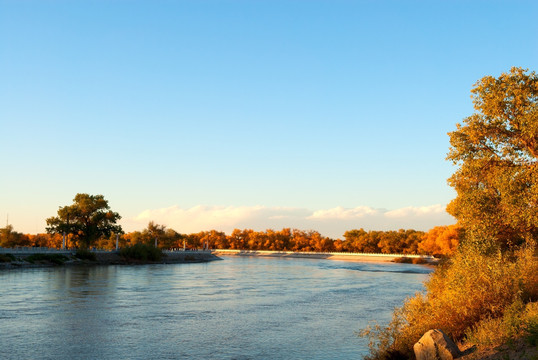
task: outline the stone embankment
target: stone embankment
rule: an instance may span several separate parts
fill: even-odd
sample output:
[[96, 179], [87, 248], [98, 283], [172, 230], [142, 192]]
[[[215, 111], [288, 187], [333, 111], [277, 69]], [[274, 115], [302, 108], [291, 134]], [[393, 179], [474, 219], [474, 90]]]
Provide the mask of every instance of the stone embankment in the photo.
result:
[[[221, 260], [219, 257], [209, 251], [163, 251], [163, 256], [161, 260], [157, 261], [147, 261], [128, 259], [123, 258], [117, 251], [96, 250], [91, 252], [95, 255], [95, 260], [88, 260], [80, 259], [75, 256], [77, 250], [63, 250], [43, 248], [0, 248], [0, 269], [8, 269], [29, 268], [65, 265], [117, 265], [140, 264], [159, 264], [190, 263], [205, 262], [217, 260]], [[46, 259], [42, 259], [35, 261], [28, 261], [31, 256], [39, 254], [55, 257], [62, 256], [61, 261], [51, 261]]]

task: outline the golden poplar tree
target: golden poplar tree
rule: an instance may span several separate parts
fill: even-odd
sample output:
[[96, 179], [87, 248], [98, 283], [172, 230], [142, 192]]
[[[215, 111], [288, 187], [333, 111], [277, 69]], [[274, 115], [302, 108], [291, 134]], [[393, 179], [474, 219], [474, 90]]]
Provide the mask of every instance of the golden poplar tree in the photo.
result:
[[475, 84], [471, 92], [474, 106], [476, 112], [463, 120], [463, 124], [458, 124], [456, 131], [449, 133], [451, 147], [447, 158], [460, 167], [447, 181], [457, 192], [457, 196], [446, 208], [473, 239], [493, 239], [505, 246], [520, 244], [526, 240], [538, 238], [538, 78], [535, 72], [513, 67], [508, 73], [503, 73], [497, 78], [490, 76], [484, 77]]

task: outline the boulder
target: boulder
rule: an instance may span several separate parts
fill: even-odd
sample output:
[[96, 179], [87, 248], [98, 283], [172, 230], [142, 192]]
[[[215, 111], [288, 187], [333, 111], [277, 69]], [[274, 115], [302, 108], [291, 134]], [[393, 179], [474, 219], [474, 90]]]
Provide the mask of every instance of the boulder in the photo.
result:
[[414, 352], [417, 360], [452, 360], [462, 355], [462, 354], [457, 345], [441, 330], [436, 329], [434, 330], [430, 330], [423, 335], [422, 337], [413, 347]]

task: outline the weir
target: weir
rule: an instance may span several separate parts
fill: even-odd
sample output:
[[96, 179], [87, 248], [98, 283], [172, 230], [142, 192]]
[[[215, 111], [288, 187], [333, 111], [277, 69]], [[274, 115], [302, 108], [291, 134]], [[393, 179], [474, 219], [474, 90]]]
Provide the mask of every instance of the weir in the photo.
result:
[[366, 253], [333, 252], [305, 252], [283, 251], [253, 250], [244, 250], [216, 249], [218, 250], [212, 250], [213, 255], [247, 256], [285, 257], [298, 258], [305, 258], [326, 259], [337, 260], [360, 261], [390, 262], [396, 259], [406, 258], [415, 259], [422, 259], [429, 263], [433, 263], [439, 260], [433, 256], [427, 255], [401, 254]]

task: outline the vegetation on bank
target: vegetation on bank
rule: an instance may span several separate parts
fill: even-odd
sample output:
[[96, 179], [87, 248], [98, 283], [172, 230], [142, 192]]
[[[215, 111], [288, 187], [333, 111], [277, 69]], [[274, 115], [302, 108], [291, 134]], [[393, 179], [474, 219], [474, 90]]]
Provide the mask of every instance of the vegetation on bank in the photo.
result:
[[16, 258], [11, 254], [0, 254], [0, 262], [11, 262], [16, 260]]
[[[343, 239], [333, 239], [323, 236], [315, 231], [305, 231], [287, 228], [277, 231], [273, 230], [259, 231], [248, 229], [236, 229], [229, 235], [215, 230], [189, 234], [180, 234], [172, 229], [150, 222], [146, 229], [125, 234], [117, 234], [113, 233], [109, 236], [100, 238], [92, 245], [104, 249], [115, 249], [117, 236], [120, 248], [141, 244], [154, 246], [157, 238], [157, 247], [161, 249], [183, 248], [183, 243], [189, 249], [198, 248], [256, 250], [295, 251], [340, 252], [422, 254], [440, 256], [446, 256], [451, 254], [456, 248], [462, 232], [456, 225], [435, 227], [427, 232], [412, 230], [384, 231], [366, 231], [362, 229], [346, 231]], [[58, 248], [62, 247], [62, 237], [58, 234], [40, 234], [36, 235], [22, 234], [15, 231], [10, 226], [4, 229], [0, 229], [0, 247], [31, 246]], [[71, 236], [67, 236], [67, 247], [79, 246], [78, 241]]]
[[50, 234], [70, 235], [72, 239], [77, 241], [78, 247], [85, 248], [90, 248], [100, 237], [108, 237], [113, 233], [123, 233], [121, 226], [115, 223], [122, 218], [117, 212], [111, 211], [107, 200], [105, 200], [103, 195], [93, 195], [78, 193], [73, 200], [73, 204], [62, 207], [58, 210], [56, 217], [51, 217], [46, 220], [47, 224], [47, 232]]
[[75, 257], [81, 260], [95, 261], [98, 259], [97, 258], [96, 254], [92, 252], [87, 249], [78, 249], [75, 254]]
[[417, 264], [429, 264], [429, 263], [426, 259], [422, 258], [417, 258], [403, 257], [393, 258], [392, 262], [397, 263]]
[[161, 249], [156, 248], [153, 246], [145, 244], [136, 244], [130, 247], [122, 248], [119, 255], [128, 260], [147, 261], [160, 261], [164, 255]]
[[35, 264], [33, 263], [44, 262], [51, 263], [57, 265], [62, 265], [67, 261], [70, 259], [66, 256], [61, 254], [49, 254], [37, 253], [39, 254], [34, 254], [27, 257], [26, 258], [25, 260], [30, 263]]
[[476, 345], [480, 349], [523, 340], [536, 347], [538, 336], [538, 75], [519, 68], [512, 68], [510, 72], [495, 78], [487, 76], [476, 83], [472, 91], [474, 105], [477, 112], [457, 125], [457, 130], [449, 134], [451, 147], [447, 158], [460, 167], [448, 181], [457, 190], [457, 196], [446, 209], [457, 219], [462, 230], [459, 247], [454, 255], [434, 272], [426, 284], [426, 291], [407, 300], [402, 307], [395, 310], [392, 321], [386, 326], [373, 325], [362, 331], [362, 335], [370, 338], [370, 359], [393, 359], [414, 358], [413, 346], [428, 330], [439, 329], [466, 346]]
[[514, 337], [523, 336], [537, 337], [538, 324], [538, 259], [535, 255], [535, 244], [530, 244], [513, 252], [487, 251], [480, 245], [471, 243], [462, 246], [458, 252], [450, 260], [439, 266], [425, 285], [426, 293], [420, 293], [407, 300], [403, 306], [395, 311], [392, 321], [385, 328], [378, 325], [368, 327], [361, 334], [370, 338], [371, 359], [413, 358], [413, 346], [429, 329], [441, 329], [455, 340], [460, 341], [464, 340], [480, 346], [499, 345]]

